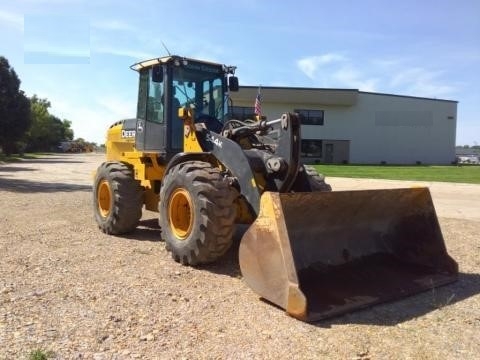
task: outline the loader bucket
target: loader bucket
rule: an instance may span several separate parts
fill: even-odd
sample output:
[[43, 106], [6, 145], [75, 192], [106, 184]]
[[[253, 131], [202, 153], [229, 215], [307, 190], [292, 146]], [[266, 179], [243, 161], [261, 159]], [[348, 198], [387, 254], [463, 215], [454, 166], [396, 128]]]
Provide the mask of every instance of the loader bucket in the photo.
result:
[[430, 194], [427, 188], [299, 193], [279, 193], [265, 192], [262, 196], [259, 216], [242, 237], [239, 253], [240, 266], [245, 282], [263, 298], [279, 306], [292, 316], [304, 321], [314, 321], [413, 294], [455, 281], [458, 274], [458, 265], [447, 253]]

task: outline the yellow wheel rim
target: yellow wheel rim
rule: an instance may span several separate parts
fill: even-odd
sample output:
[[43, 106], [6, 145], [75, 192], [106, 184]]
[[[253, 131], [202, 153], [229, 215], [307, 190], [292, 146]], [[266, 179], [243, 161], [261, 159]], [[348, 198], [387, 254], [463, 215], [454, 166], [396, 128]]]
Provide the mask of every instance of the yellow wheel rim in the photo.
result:
[[193, 203], [189, 193], [185, 189], [179, 188], [174, 191], [170, 199], [168, 210], [169, 214], [169, 221], [171, 229], [176, 237], [181, 240], [185, 240], [190, 235], [193, 225]]
[[103, 179], [100, 183], [98, 187], [97, 196], [97, 200], [98, 208], [100, 212], [101, 216], [106, 217], [110, 214], [111, 208], [111, 191], [109, 182], [105, 179]]

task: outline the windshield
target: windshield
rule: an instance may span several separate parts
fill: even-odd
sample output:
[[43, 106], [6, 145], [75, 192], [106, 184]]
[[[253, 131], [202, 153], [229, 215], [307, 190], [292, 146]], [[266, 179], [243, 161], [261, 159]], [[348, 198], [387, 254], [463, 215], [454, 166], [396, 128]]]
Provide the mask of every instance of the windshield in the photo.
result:
[[184, 65], [174, 67], [172, 85], [174, 97], [179, 100], [180, 106], [194, 107], [197, 118], [203, 115], [208, 115], [222, 122], [226, 114], [226, 101], [224, 97], [223, 84], [224, 79], [222, 68], [218, 66], [211, 65], [192, 62], [191, 61]]

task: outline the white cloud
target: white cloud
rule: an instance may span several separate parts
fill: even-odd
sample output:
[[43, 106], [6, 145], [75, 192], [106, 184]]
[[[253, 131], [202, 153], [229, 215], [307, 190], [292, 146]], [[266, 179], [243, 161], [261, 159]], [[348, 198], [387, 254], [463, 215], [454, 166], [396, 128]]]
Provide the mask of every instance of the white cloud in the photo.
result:
[[[77, 102], [65, 98], [52, 93], [50, 93], [45, 97], [51, 102], [52, 106], [49, 112], [62, 119], [67, 119], [72, 121], [72, 127], [75, 139], [80, 137], [88, 141], [92, 141], [98, 143], [104, 143], [106, 130], [110, 124], [120, 119], [117, 119], [106, 111], [101, 111], [97, 108], [93, 109], [89, 106], [83, 106]], [[42, 98], [46, 95], [42, 94]]]
[[[143, 28], [138, 28], [130, 23], [122, 20], [114, 19], [103, 19], [94, 21], [91, 24], [92, 31], [90, 36], [92, 52], [103, 54], [132, 58], [139, 61], [159, 57], [163, 51], [163, 47], [160, 41], [156, 38], [151, 38], [150, 33], [146, 32]], [[115, 32], [123, 32], [120, 37], [115, 37]], [[151, 49], [159, 49], [159, 51], [152, 52]]]
[[306, 57], [297, 61], [298, 68], [318, 86], [327, 87], [336, 87], [357, 88], [363, 91], [375, 91], [378, 82], [378, 78], [368, 76], [366, 72], [360, 71], [357, 67], [349, 58], [344, 55], [336, 53], [328, 53], [322, 55]]
[[408, 65], [420, 61], [411, 57], [400, 57], [378, 58], [365, 61], [359, 59], [354, 61], [346, 56], [336, 53], [328, 53], [322, 55], [305, 57], [297, 61], [297, 67], [317, 86], [339, 88], [337, 87], [356, 88], [362, 91], [373, 92], [386, 92], [425, 97], [444, 97], [456, 93], [458, 89], [453, 85], [447, 83], [444, 79], [446, 75], [443, 70], [433, 70]]
[[86, 57], [90, 57], [90, 48], [56, 46], [55, 44], [39, 43], [29, 43], [25, 45], [25, 49], [24, 47], [25, 52], [36, 52], [47, 53], [54, 56], [69, 56]]
[[103, 97], [105, 98], [100, 98], [95, 101], [102, 106], [112, 116], [119, 119], [125, 118], [129, 118], [135, 116], [136, 106], [136, 99], [127, 99], [129, 100], [113, 97]]
[[343, 62], [347, 59], [343, 55], [332, 53], [328, 53], [323, 55], [306, 57], [301, 59], [297, 61], [297, 65], [301, 71], [305, 73], [309, 78], [314, 79], [316, 74], [320, 67], [329, 64]]
[[396, 74], [391, 78], [390, 85], [395, 87], [402, 86], [409, 84], [417, 80], [419, 77], [428, 78], [430, 81], [433, 75], [434, 74], [426, 74], [422, 68], [412, 68], [408, 69], [404, 69]]
[[456, 92], [456, 88], [450, 85], [442, 84], [441, 77], [444, 73], [441, 71], [433, 71], [418, 67], [413, 67], [415, 68], [401, 69], [390, 79], [390, 84], [393, 88], [402, 89], [408, 93], [416, 96], [433, 97], [437, 97], [451, 94]]
[[407, 63], [412, 60], [410, 59], [405, 57], [401, 58], [400, 57], [397, 57], [393, 58], [376, 58], [371, 60], [371, 63], [373, 67], [381, 69], [383, 71], [389, 71], [404, 65], [406, 63]]
[[125, 48], [123, 49], [107, 46], [92, 46], [92, 52], [111, 55], [122, 56], [132, 58], [138, 60], [143, 60], [150, 59], [154, 58], [158, 56], [151, 53], [139, 50], [133, 49], [129, 49]]
[[27, 3], [29, 3], [33, 5], [55, 5], [59, 4], [64, 5], [64, 4], [68, 5], [72, 5], [78, 3], [82, 3], [85, 1], [83, 0], [22, 0], [22, 2]]
[[363, 91], [372, 92], [376, 91], [376, 86], [379, 80], [375, 78], [370, 78], [366, 77], [357, 70], [350, 65], [346, 65], [341, 67], [338, 71], [334, 72], [331, 77], [338, 82], [338, 83], [350, 88], [357, 88]]
[[80, 138], [100, 144], [105, 143], [106, 133], [109, 126], [119, 119], [106, 112], [101, 112], [87, 108], [78, 107], [73, 115], [66, 118], [72, 121], [72, 127], [74, 131], [74, 138]]
[[91, 27], [95, 29], [105, 30], [118, 31], [136, 31], [137, 29], [133, 26], [125, 22], [118, 20], [104, 20], [100, 21], [96, 21], [91, 24]]
[[2, 10], [0, 10], [0, 21], [18, 30], [23, 31], [24, 29], [24, 19], [23, 15], [21, 15], [14, 13]]
[[106, 132], [109, 126], [115, 122], [122, 119], [135, 117], [135, 105], [130, 102], [119, 99], [110, 98], [97, 100], [99, 106], [83, 104], [79, 104], [71, 99], [65, 100], [58, 96], [50, 95], [46, 98], [51, 101], [52, 106], [51, 113], [63, 119], [64, 118], [72, 121], [72, 126], [75, 138], [82, 138], [88, 141], [92, 141], [98, 144], [104, 143]]

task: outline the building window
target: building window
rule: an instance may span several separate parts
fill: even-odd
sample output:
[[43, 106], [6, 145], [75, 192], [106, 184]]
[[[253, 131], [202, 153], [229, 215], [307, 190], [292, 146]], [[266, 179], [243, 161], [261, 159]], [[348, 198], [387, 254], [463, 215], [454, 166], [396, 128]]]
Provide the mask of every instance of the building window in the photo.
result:
[[312, 157], [321, 158], [322, 156], [322, 140], [316, 140], [304, 139], [302, 140], [301, 141], [301, 156], [304, 157]]
[[232, 106], [231, 109], [231, 118], [234, 119], [240, 120], [255, 119], [254, 108], [252, 107]]
[[299, 109], [295, 109], [294, 112], [298, 113], [300, 116], [301, 124], [304, 125], [324, 125], [324, 110], [317, 110]]

